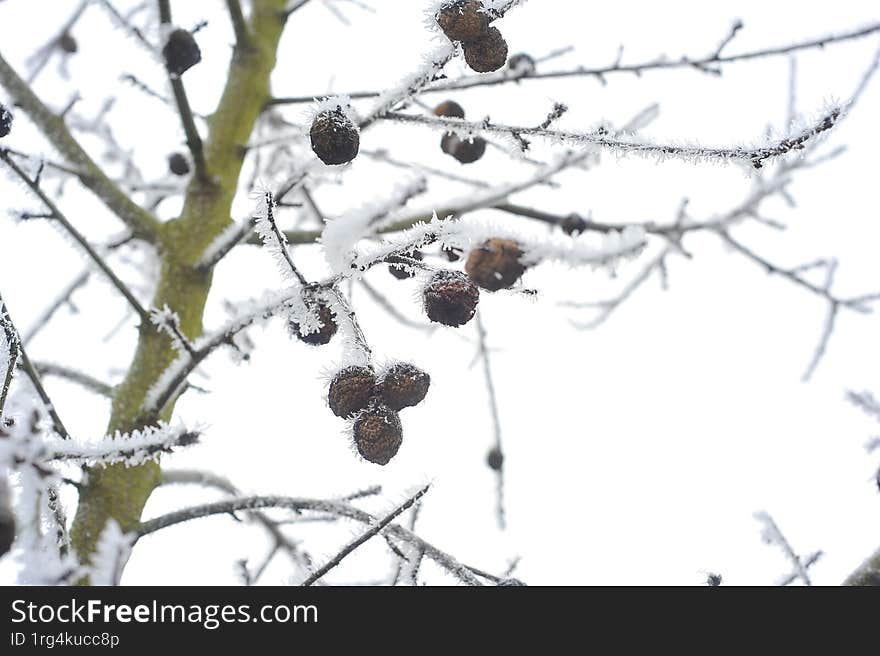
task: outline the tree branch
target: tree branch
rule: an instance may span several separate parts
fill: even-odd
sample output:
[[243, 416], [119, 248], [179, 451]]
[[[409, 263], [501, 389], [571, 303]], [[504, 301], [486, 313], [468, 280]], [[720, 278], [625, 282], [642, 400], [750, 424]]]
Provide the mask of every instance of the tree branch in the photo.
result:
[[149, 325], [149, 315], [126, 285], [121, 281], [83, 235], [75, 228], [52, 200], [42, 190], [38, 182], [30, 178], [11, 158], [5, 150], [0, 149], [0, 160], [7, 164], [12, 170], [46, 206], [51, 213], [50, 219], [59, 222], [67, 233], [74, 239], [96, 265], [105, 275], [111, 283], [124, 297], [139, 316], [144, 325]]
[[[139, 538], [186, 521], [219, 514], [228, 514], [236, 511], [275, 508], [284, 508], [292, 510], [311, 510], [348, 518], [371, 526], [380, 521], [372, 515], [343, 502], [335, 501], [275, 496], [253, 496], [239, 498], [192, 507], [172, 512], [142, 523], [136, 532]], [[425, 541], [407, 529], [396, 524], [389, 524], [380, 531], [424, 550], [425, 555], [465, 583], [475, 586], [482, 585], [469, 569], [451, 556]]]
[[247, 24], [245, 20], [239, 0], [226, 0], [227, 7], [236, 37], [237, 48], [244, 49], [250, 47], [250, 37]]
[[71, 134], [61, 117], [50, 111], [34, 93], [26, 82], [22, 80], [4, 58], [0, 54], [0, 82], [18, 105], [22, 107], [45, 136], [67, 161], [76, 169], [79, 180], [102, 200], [105, 205], [132, 230], [136, 236], [152, 243], [157, 243], [160, 225], [155, 217], [128, 198], [90, 157]]
[[[768, 57], [789, 55], [799, 51], [816, 48], [861, 38], [880, 32], [880, 22], [835, 35], [815, 38], [789, 45], [759, 49], [734, 55], [723, 56], [718, 52], [705, 57], [684, 57], [672, 60], [660, 57], [638, 63], [624, 65], [618, 60], [610, 66], [588, 67], [581, 66], [570, 69], [544, 72], [522, 70], [504, 69], [496, 73], [465, 76], [459, 79], [437, 82], [422, 89], [420, 93], [438, 93], [493, 86], [530, 80], [561, 79], [575, 77], [593, 77], [603, 82], [606, 76], [619, 73], [637, 75], [652, 71], [682, 69], [691, 69], [707, 73], [717, 74], [716, 66]], [[269, 106], [312, 103], [321, 93], [300, 96], [276, 97], [269, 101]], [[352, 99], [374, 98], [382, 94], [378, 91], [353, 91], [343, 94]]]

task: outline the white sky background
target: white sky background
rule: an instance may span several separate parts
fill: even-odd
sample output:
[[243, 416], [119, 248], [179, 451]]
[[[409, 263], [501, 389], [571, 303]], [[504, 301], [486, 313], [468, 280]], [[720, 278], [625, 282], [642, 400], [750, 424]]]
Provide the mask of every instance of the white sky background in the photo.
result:
[[[877, 490], [871, 479], [878, 463], [862, 447], [877, 427], [843, 399], [846, 388], [879, 390], [877, 318], [842, 311], [826, 357], [811, 383], [799, 382], [820, 335], [827, 307], [821, 300], [728, 251], [710, 234], [685, 240], [695, 259], [671, 258], [669, 291], [654, 277], [598, 331], [578, 332], [568, 321], [587, 316], [556, 305], [559, 300], [600, 300], [620, 289], [655, 250], [619, 270], [617, 281], [605, 273], [543, 265], [526, 274], [524, 283], [543, 292], [535, 303], [510, 294], [483, 294], [481, 306], [491, 345], [506, 453], [508, 531], [495, 529], [494, 475], [484, 464], [493, 433], [481, 368], [473, 367], [475, 324], [427, 334], [401, 327], [357, 289], [353, 301], [375, 352], [386, 358], [410, 359], [432, 375], [427, 402], [403, 412], [404, 444], [398, 456], [383, 469], [354, 456], [342, 423], [325, 406], [323, 378], [340, 354], [339, 339], [318, 350], [290, 340], [280, 320], [249, 333], [258, 345], [250, 364], [237, 366], [220, 352], [195, 382], [213, 390], [210, 396], [186, 395], [175, 416], [209, 425], [200, 445], [162, 461], [167, 466], [206, 468], [227, 476], [247, 492], [329, 497], [381, 483], [386, 494], [362, 506], [377, 512], [389, 509], [416, 485], [434, 481], [419, 518], [418, 533], [465, 562], [499, 574], [518, 555], [517, 576], [532, 584], [693, 584], [714, 570], [732, 584], [770, 584], [789, 571], [781, 552], [762, 543], [753, 511], [768, 510], [800, 553], [826, 552], [811, 572], [816, 583], [837, 584], [880, 544]], [[879, 18], [870, 3], [667, 2], [593, 3], [533, 0], [498, 23], [512, 50], [540, 55], [570, 43], [577, 49], [549, 67], [611, 64], [621, 43], [625, 62], [711, 53], [737, 17], [745, 23], [729, 54], [855, 28]], [[607, 87], [592, 78], [524, 83], [455, 93], [470, 116], [514, 124], [540, 124], [556, 99], [572, 108], [558, 127], [584, 130], [605, 119], [619, 126], [650, 103], [659, 102], [661, 115], [645, 132], [654, 138], [726, 145], [761, 138], [768, 125], [783, 129], [788, 105], [789, 61], [782, 57], [726, 66], [721, 79], [689, 70], [609, 77]], [[764, 214], [789, 224], [786, 232], [748, 224], [733, 234], [784, 267], [827, 256], [839, 257], [838, 293], [852, 295], [880, 290], [876, 185], [880, 81], [876, 79], [850, 117], [830, 137], [823, 149], [847, 144], [843, 157], [797, 175], [791, 189], [799, 207], [771, 200]], [[423, 2], [372, 0], [373, 14], [341, 1], [348, 27], [316, 0], [289, 23], [272, 83], [277, 96], [385, 88], [413, 69], [434, 45], [423, 23]], [[735, 206], [749, 191], [750, 181], [741, 168], [605, 157], [600, 168], [563, 174], [561, 190], [531, 189], [513, 201], [559, 213], [577, 211], [607, 222], [671, 221], [683, 196], [694, 218], [710, 218]], [[44, 100], [61, 107], [75, 88], [84, 96], [77, 110], [91, 116], [108, 92], [119, 96], [112, 114], [116, 137], [135, 150], [148, 178], [165, 175], [167, 154], [183, 146], [175, 112], [118, 82], [128, 71], [163, 89], [164, 70], [93, 7], [75, 30], [81, 51], [69, 61], [71, 80], [63, 81], [53, 60], [36, 85]], [[238, 582], [234, 561], [245, 557], [258, 564], [268, 546], [262, 530], [219, 516], [167, 530], [138, 544], [122, 582], [130, 584], [218, 584]], [[74, 296], [79, 313], [64, 312], [30, 347], [31, 358], [69, 364], [115, 382], [127, 366], [136, 335], [132, 320], [108, 343], [102, 341], [126, 310], [110, 286], [92, 283]], [[51, 227], [0, 220], [0, 289], [23, 332], [84, 264]], [[798, 54], [797, 109], [810, 117], [831, 100], [847, 100], [875, 55], [877, 37]], [[438, 132], [382, 124], [362, 135], [362, 149], [387, 148], [392, 155], [493, 182], [523, 178], [531, 169], [496, 150], [466, 169], [440, 152]], [[228, 62], [232, 38], [222, 1], [174, 1], [175, 23], [189, 27], [207, 16], [211, 23], [197, 35], [204, 61], [183, 77], [196, 111], [211, 112]], [[9, 0], [0, 4], [0, 49], [21, 73], [25, 58], [56, 31], [77, 2]], [[241, 301], [282, 285], [270, 256], [242, 246], [218, 269], [205, 322], [210, 328], [224, 319], [223, 300]], [[318, 203], [331, 216], [389, 190], [412, 173], [375, 164], [361, 156], [340, 184], [318, 190]], [[99, 436], [106, 426], [108, 403], [54, 378], [47, 387], [73, 434]], [[122, 227], [94, 198], [70, 185], [60, 205], [79, 228], [98, 241]], [[373, 540], [327, 578], [340, 583], [384, 578], [392, 562], [382, 541]], [[361, 527], [306, 525], [299, 533], [320, 563]], [[367, 277], [410, 317], [421, 320], [415, 281], [400, 282], [378, 268]], [[212, 492], [173, 487], [153, 494], [146, 517], [218, 497]], [[7, 145], [31, 152], [52, 152], [20, 111]], [[319, 246], [292, 251], [308, 276], [326, 272]], [[6, 175], [0, 187], [6, 208], [35, 207]], [[280, 555], [262, 582], [290, 582], [290, 564]], [[416, 206], [468, 191], [441, 182]], [[488, 211], [471, 215], [526, 226], [525, 220]], [[0, 560], [0, 581], [14, 581], [15, 563]], [[431, 565], [423, 570], [427, 582], [450, 582]], [[251, 202], [242, 193], [233, 215], [246, 216]], [[300, 121], [305, 105], [282, 110], [289, 120]], [[180, 207], [166, 201], [159, 213], [169, 219]], [[287, 227], [299, 220], [295, 209], [280, 218]], [[114, 260], [132, 283], [139, 274]], [[447, 72], [464, 73], [464, 62], [454, 61]], [[549, 149], [536, 143], [535, 157], [549, 156]]]

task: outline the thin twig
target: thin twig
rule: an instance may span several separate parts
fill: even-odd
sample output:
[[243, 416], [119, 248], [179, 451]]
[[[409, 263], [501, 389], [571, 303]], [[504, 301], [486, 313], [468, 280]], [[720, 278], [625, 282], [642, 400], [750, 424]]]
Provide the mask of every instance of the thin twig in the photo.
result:
[[0, 149], [0, 159], [8, 165], [12, 170], [50, 210], [52, 219], [58, 221], [69, 235], [74, 239], [109, 280], [114, 287], [120, 292], [139, 316], [145, 325], [149, 325], [149, 315], [127, 286], [123, 283], [81, 233], [71, 223], [52, 200], [43, 191], [37, 182], [31, 179], [11, 158], [5, 150]]
[[340, 564], [342, 560], [374, 536], [378, 534], [398, 516], [415, 503], [429, 490], [430, 485], [426, 485], [394, 509], [369, 529], [348, 544], [324, 565], [307, 578], [301, 585], [304, 587], [308, 587], [321, 578], [328, 572]]
[[482, 319], [480, 310], [476, 314], [476, 321], [479, 349], [479, 355], [482, 362], [485, 382], [489, 399], [490, 412], [493, 425], [494, 443], [493, 450], [497, 452], [500, 460], [494, 468], [496, 473], [496, 514], [499, 528], [504, 530], [506, 526], [506, 518], [504, 502], [504, 468], [501, 425], [496, 392], [492, 374], [488, 348], [486, 342], [486, 331]]
[[[337, 515], [373, 526], [379, 520], [372, 515], [348, 504], [336, 501], [275, 496], [253, 496], [239, 498], [196, 506], [172, 512], [142, 523], [137, 531], [137, 536], [141, 537], [190, 520], [221, 514], [227, 514], [238, 511], [272, 508], [285, 508], [293, 510], [310, 510]], [[424, 554], [463, 582], [475, 586], [482, 585], [469, 569], [454, 558], [398, 524], [390, 523], [380, 531], [424, 550]]]

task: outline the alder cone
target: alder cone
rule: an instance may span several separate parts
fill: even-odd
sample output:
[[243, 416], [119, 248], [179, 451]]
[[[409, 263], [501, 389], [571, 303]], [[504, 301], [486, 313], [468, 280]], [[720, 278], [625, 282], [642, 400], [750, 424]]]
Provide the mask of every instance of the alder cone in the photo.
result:
[[357, 127], [352, 121], [341, 109], [323, 111], [318, 114], [313, 121], [310, 131], [311, 146], [316, 155], [327, 165], [338, 165], [350, 162], [356, 157], [359, 151], [359, 133]]
[[392, 410], [399, 411], [405, 408], [416, 406], [426, 397], [430, 384], [430, 378], [429, 374], [409, 363], [399, 363], [391, 367], [385, 374], [379, 384], [379, 395], [383, 403]]
[[354, 415], [367, 407], [374, 395], [377, 380], [372, 370], [366, 367], [353, 366], [344, 369], [337, 373], [331, 382], [328, 393], [328, 401], [330, 409], [336, 416], [346, 418]]
[[402, 443], [402, 426], [398, 413], [382, 405], [365, 411], [358, 416], [353, 425], [353, 435], [359, 454], [370, 462], [380, 465], [386, 465], [397, 453]]
[[449, 118], [454, 118], [465, 119], [465, 111], [459, 104], [452, 100], [448, 100], [435, 107], [434, 112], [435, 116]]
[[466, 41], [462, 44], [464, 51], [465, 60], [470, 68], [476, 72], [481, 73], [493, 72], [505, 66], [508, 54], [508, 45], [497, 28], [492, 27], [485, 36], [473, 41]]
[[449, 326], [456, 327], [466, 324], [473, 318], [479, 301], [479, 290], [465, 274], [457, 271], [438, 271], [432, 277], [424, 289], [423, 296], [424, 307], [429, 320]]
[[290, 321], [290, 329], [296, 335], [298, 339], [307, 344], [314, 346], [320, 346], [329, 343], [338, 330], [338, 326], [334, 320], [332, 311], [328, 305], [324, 304], [318, 304], [316, 310], [321, 326], [317, 331], [302, 335], [300, 323]]
[[489, 291], [496, 291], [510, 287], [520, 278], [527, 268], [520, 262], [523, 252], [515, 241], [507, 239], [494, 238], [489, 240], [479, 247], [471, 251], [465, 265], [465, 269], [470, 278], [480, 287]]
[[179, 76], [193, 66], [201, 61], [201, 53], [193, 35], [186, 29], [176, 29], [170, 34], [162, 52], [167, 70], [173, 74]]
[[187, 175], [190, 171], [190, 167], [186, 156], [181, 153], [175, 153], [169, 156], [169, 169], [174, 175], [181, 176]]
[[5, 137], [10, 134], [12, 125], [13, 117], [11, 113], [4, 105], [0, 104], [0, 138]]
[[442, 6], [436, 17], [437, 23], [446, 36], [453, 41], [472, 41], [485, 35], [489, 29], [489, 15], [484, 12], [482, 3], [478, 0], [456, 0]]
[[482, 158], [485, 153], [487, 146], [487, 142], [483, 139], [479, 137], [475, 137], [471, 140], [462, 139], [453, 133], [446, 133], [441, 140], [441, 148], [443, 152], [453, 157], [462, 164], [468, 164], [473, 163]]

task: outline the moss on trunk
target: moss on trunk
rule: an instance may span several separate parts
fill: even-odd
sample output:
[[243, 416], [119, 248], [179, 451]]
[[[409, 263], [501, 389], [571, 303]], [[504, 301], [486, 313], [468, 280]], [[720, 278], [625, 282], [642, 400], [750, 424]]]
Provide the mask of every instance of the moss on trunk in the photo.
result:
[[[201, 184], [195, 179], [188, 187], [182, 216], [160, 227], [161, 274], [152, 304], [155, 308], [167, 306], [179, 315], [183, 332], [191, 339], [201, 335], [203, 312], [211, 285], [212, 272], [200, 270], [195, 266], [204, 250], [229, 223], [231, 206], [238, 184], [246, 144], [269, 96], [269, 78], [275, 64], [276, 51], [284, 25], [282, 12], [287, 0], [255, 0], [253, 13], [248, 24], [251, 37], [246, 50], [238, 49], [234, 54], [225, 88], [216, 110], [209, 121], [205, 156], [210, 182]], [[100, 534], [109, 519], [115, 519], [124, 530], [131, 530], [139, 524], [143, 507], [160, 479], [159, 463], [152, 462], [136, 467], [117, 465], [88, 471], [71, 531], [72, 544], [81, 560], [87, 561], [94, 552]], [[130, 431], [144, 426], [151, 419], [143, 416], [140, 410], [148, 391], [176, 355], [170, 340], [150, 326], [142, 326], [135, 354], [125, 379], [114, 395], [109, 431]], [[167, 419], [173, 406], [169, 405], [164, 414]]]

